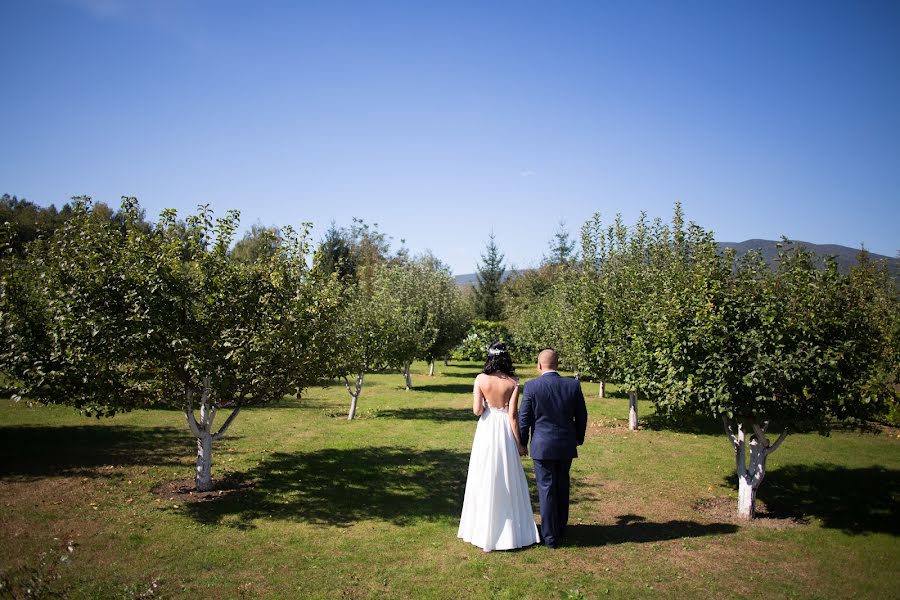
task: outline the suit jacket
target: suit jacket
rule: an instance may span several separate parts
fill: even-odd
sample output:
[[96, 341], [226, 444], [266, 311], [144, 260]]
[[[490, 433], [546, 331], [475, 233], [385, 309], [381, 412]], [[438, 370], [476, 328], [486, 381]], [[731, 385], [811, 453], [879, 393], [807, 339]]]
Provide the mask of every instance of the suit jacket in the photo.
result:
[[531, 433], [531, 446], [530, 453], [533, 458], [541, 460], [568, 459], [577, 457], [577, 446], [583, 444], [587, 422], [587, 410], [580, 384], [576, 379], [561, 377], [557, 372], [548, 372], [536, 379], [528, 381], [524, 387], [520, 406], [519, 423], [521, 441], [526, 447]]

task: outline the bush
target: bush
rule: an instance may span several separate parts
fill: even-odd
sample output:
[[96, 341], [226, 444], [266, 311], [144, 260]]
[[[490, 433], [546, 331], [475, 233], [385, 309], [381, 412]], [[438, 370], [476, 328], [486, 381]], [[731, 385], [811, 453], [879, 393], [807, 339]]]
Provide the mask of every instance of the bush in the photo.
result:
[[474, 320], [471, 325], [462, 343], [454, 349], [451, 357], [455, 360], [468, 360], [481, 362], [485, 360], [488, 347], [496, 341], [501, 341], [507, 344], [508, 349], [514, 362], [518, 360], [515, 342], [512, 335], [504, 323], [497, 321]]

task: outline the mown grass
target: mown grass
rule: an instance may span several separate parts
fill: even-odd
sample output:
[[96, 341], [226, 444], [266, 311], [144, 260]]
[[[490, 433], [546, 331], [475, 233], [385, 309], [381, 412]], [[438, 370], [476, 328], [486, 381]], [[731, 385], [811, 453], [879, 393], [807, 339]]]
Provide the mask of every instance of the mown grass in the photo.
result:
[[[345, 421], [348, 398], [343, 386], [308, 390], [303, 397], [244, 412], [215, 448], [213, 477], [253, 481], [253, 487], [202, 503], [156, 496], [150, 491], [165, 482], [191, 476], [194, 448], [181, 414], [175, 411], [136, 412], [101, 421], [87, 419], [68, 409], [0, 402], [0, 569], [14, 579], [37, 565], [42, 551], [69, 555], [51, 585], [75, 598], [126, 597], [158, 580], [157, 597], [468, 598], [546, 598], [577, 591], [587, 598], [620, 597], [748, 598], [763, 595], [804, 598], [897, 597], [900, 556], [900, 440], [895, 432], [791, 436], [771, 459], [760, 497], [778, 517], [750, 526], [736, 522], [727, 511], [709, 512], [699, 507], [736, 499], [733, 456], [716, 423], [675, 431], [656, 425], [650, 406], [641, 402], [642, 417], [652, 425], [635, 434], [626, 430], [627, 401], [608, 385], [611, 397], [598, 400], [596, 384], [584, 383], [590, 424], [586, 442], [574, 464], [570, 542], [556, 552], [539, 546], [515, 552], [486, 553], [455, 538], [475, 420], [470, 413], [470, 389], [477, 365], [455, 363], [429, 378], [423, 363], [414, 368], [414, 390], [404, 392], [400, 373], [367, 376], [356, 422]], [[71, 554], [62, 546], [71, 539], [75, 543]], [[534, 490], [530, 460], [525, 469]]]

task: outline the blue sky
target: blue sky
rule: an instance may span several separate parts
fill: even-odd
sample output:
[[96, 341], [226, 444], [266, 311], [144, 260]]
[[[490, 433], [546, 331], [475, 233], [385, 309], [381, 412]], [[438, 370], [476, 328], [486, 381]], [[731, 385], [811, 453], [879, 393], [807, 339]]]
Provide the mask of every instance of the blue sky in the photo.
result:
[[58, 206], [80, 193], [116, 206], [121, 195], [137, 195], [151, 218], [169, 206], [185, 214], [208, 202], [218, 214], [237, 207], [245, 227], [314, 222], [316, 238], [331, 224], [348, 225], [354, 216], [371, 222], [415, 253], [430, 249], [458, 274], [473, 271], [491, 231], [511, 266], [536, 265], [562, 220], [573, 234], [594, 211], [633, 221], [641, 210], [667, 219], [675, 201], [681, 201], [688, 216], [726, 241], [786, 236], [817, 243], [839, 243], [893, 256], [900, 246], [900, 2], [871, 0], [732, 3], [680, 1], [506, 2], [257, 2], [157, 0], [12, 0], [0, 3], [5, 48], [0, 57], [0, 133], [0, 192]]

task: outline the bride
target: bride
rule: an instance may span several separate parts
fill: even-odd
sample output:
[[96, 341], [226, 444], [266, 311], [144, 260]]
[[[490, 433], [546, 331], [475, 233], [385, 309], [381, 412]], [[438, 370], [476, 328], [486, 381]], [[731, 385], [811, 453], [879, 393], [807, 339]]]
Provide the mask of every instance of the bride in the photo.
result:
[[475, 380], [473, 392], [473, 413], [479, 417], [472, 447], [458, 537], [487, 551], [513, 549], [539, 543], [538, 532], [533, 515], [527, 483], [520, 457], [527, 453], [520, 442], [517, 418], [519, 387], [505, 343], [496, 342], [489, 347], [487, 360], [483, 371]]

